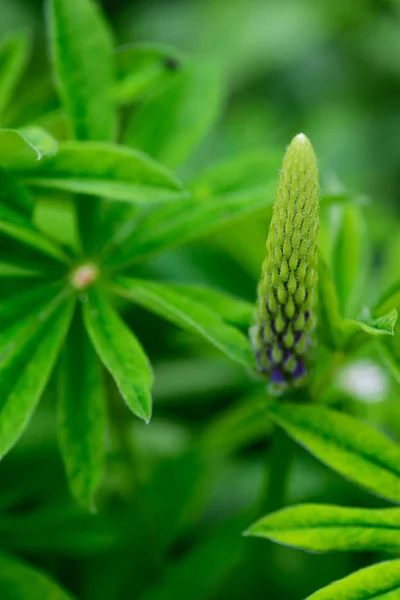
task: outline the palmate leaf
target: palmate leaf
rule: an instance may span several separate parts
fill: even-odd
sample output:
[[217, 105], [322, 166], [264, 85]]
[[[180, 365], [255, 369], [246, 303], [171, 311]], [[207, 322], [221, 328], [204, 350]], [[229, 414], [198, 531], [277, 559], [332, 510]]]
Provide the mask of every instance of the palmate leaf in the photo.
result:
[[172, 286], [155, 282], [129, 278], [122, 278], [117, 280], [114, 290], [124, 297], [155, 313], [190, 332], [201, 335], [203, 337], [233, 360], [247, 366], [254, 367], [254, 356], [246, 336], [232, 326], [225, 324], [219, 314], [213, 311], [206, 305], [185, 295], [181, 287], [178, 291]]
[[196, 285], [174, 284], [169, 284], [169, 288], [179, 294], [181, 293], [185, 296], [199, 303], [208, 308], [220, 316], [225, 322], [240, 327], [247, 328], [252, 324], [254, 313], [254, 304], [226, 293], [202, 286]]
[[30, 40], [28, 35], [22, 31], [10, 34], [1, 41], [0, 48], [0, 116], [9, 103], [16, 85], [18, 82], [27, 63]]
[[65, 337], [71, 320], [74, 306], [74, 300], [66, 300], [38, 329], [37, 334], [32, 337], [16, 352], [9, 353], [1, 366], [0, 375], [0, 457], [4, 456], [16, 442], [26, 427], [45, 388]]
[[119, 104], [129, 104], [150, 93], [157, 92], [171, 81], [184, 66], [185, 60], [181, 54], [176, 49], [166, 45], [150, 43], [140, 43], [136, 44], [127, 44], [116, 49], [115, 57], [117, 81], [114, 90], [114, 97]]
[[81, 140], [112, 140], [116, 129], [116, 119], [112, 91], [114, 81], [113, 66], [113, 48], [112, 37], [96, 3], [92, 0], [48, 0], [47, 5], [48, 27], [50, 39], [50, 52], [60, 95], [70, 119], [74, 136]]
[[29, 224], [24, 225], [22, 224], [18, 225], [14, 223], [0, 219], [0, 234], [17, 241], [27, 247], [63, 264], [69, 263], [69, 258], [60, 247]]
[[261, 189], [223, 195], [205, 200], [191, 198], [155, 208], [151, 213], [140, 221], [140, 227], [122, 241], [118, 236], [119, 243], [114, 242], [114, 250], [107, 262], [113, 265], [121, 265], [126, 266], [148, 258], [153, 255], [170, 248], [182, 245], [214, 232], [221, 228], [225, 225], [247, 215], [259, 212], [272, 205], [275, 193], [275, 179]]
[[182, 193], [182, 186], [168, 170], [141, 152], [114, 144], [102, 142], [65, 142], [60, 145], [57, 155], [31, 169], [18, 174], [26, 184], [35, 188], [58, 190], [93, 196], [100, 196], [113, 200], [117, 200], [125, 202], [142, 203], [165, 200], [179, 197]]
[[11, 174], [3, 170], [0, 173], [0, 215], [3, 215], [3, 210], [8, 209], [12, 209], [15, 217], [16, 213], [19, 217], [19, 222], [31, 222], [32, 214], [34, 203], [32, 198], [27, 189]]
[[68, 297], [70, 294], [69, 290], [61, 283], [52, 283], [52, 284], [36, 286], [32, 289], [26, 291], [22, 294], [4, 301], [0, 303], [0, 365], [13, 353], [18, 353], [21, 349], [32, 337], [36, 336], [39, 329], [46, 321]]
[[319, 317], [318, 330], [321, 339], [329, 348], [349, 350], [382, 336], [393, 336], [395, 326], [398, 316], [397, 311], [393, 309], [377, 318], [373, 318], [368, 314], [367, 319], [360, 320], [343, 319], [340, 314], [338, 298], [329, 268], [322, 256], [320, 256], [318, 266]]
[[102, 477], [104, 468], [106, 416], [104, 390], [102, 378], [101, 365], [83, 326], [81, 311], [79, 309], [75, 314], [61, 358], [59, 384], [58, 427], [60, 446], [72, 494], [84, 508], [93, 509], [93, 496]]
[[214, 123], [221, 109], [223, 95], [222, 76], [221, 69], [212, 63], [206, 62], [193, 63], [181, 71], [166, 88], [158, 94], [153, 96], [138, 109], [133, 114], [128, 126], [124, 141], [129, 145], [142, 150], [173, 169], [183, 163], [193, 149], [205, 135]]
[[151, 366], [140, 344], [134, 335], [126, 326], [101, 292], [92, 289], [88, 294], [88, 300], [83, 307], [84, 320], [87, 331], [95, 349], [101, 360], [114, 379], [120, 392], [129, 408], [140, 418], [149, 421], [151, 414], [151, 389], [153, 381], [153, 376]]
[[52, 156], [57, 152], [58, 145], [57, 141], [41, 128], [34, 126], [18, 129], [0, 129], [0, 166], [9, 169], [21, 169], [29, 167], [36, 164], [45, 157]]
[[354, 551], [375, 551], [398, 552], [400, 548], [400, 508], [376, 509], [352, 508], [330, 505], [305, 504], [282, 509], [261, 519], [252, 525], [246, 533], [253, 536], [266, 538], [275, 542], [313, 552]]
[[400, 504], [400, 446], [369, 426], [349, 416], [321, 406], [302, 406], [288, 403], [279, 405], [275, 403], [268, 408], [268, 413], [274, 421], [284, 429], [294, 439], [328, 466], [353, 482], [362, 486], [379, 496]]
[[400, 596], [400, 560], [393, 560], [362, 569], [351, 575], [341, 580], [335, 582], [309, 596], [307, 600], [397, 600]]
[[331, 228], [336, 231], [332, 252], [332, 270], [339, 301], [340, 312], [344, 316], [351, 316], [362, 298], [363, 289], [368, 271], [369, 261], [366, 227], [363, 218], [363, 213], [358, 205], [344, 204], [333, 208], [333, 212], [335, 224], [331, 222]]
[[4, 554], [0, 554], [0, 596], [5, 599], [22, 600], [30, 598], [33, 600], [35, 598], [43, 600], [73, 600], [73, 597], [65, 591], [49, 577], [43, 573], [38, 569], [28, 565], [19, 560]]
[[0, 260], [0, 277], [5, 277], [7, 278], [11, 277], [15, 278], [34, 277], [39, 277], [43, 274], [40, 271], [26, 267], [17, 263], [17, 261], [6, 261]]

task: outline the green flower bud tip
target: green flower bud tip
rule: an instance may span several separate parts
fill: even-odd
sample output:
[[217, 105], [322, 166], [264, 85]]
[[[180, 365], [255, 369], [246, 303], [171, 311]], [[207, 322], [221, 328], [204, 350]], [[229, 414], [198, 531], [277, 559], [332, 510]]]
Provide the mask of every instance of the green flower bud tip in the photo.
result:
[[314, 332], [316, 321], [315, 309], [316, 297], [318, 231], [319, 227], [318, 210], [319, 183], [316, 159], [311, 143], [304, 134], [299, 134], [291, 142], [284, 157], [280, 180], [266, 244], [266, 254], [259, 283], [255, 325], [251, 328], [250, 333], [259, 372], [270, 381], [270, 390], [275, 393], [281, 393], [292, 387], [304, 384], [312, 364], [315, 342]]

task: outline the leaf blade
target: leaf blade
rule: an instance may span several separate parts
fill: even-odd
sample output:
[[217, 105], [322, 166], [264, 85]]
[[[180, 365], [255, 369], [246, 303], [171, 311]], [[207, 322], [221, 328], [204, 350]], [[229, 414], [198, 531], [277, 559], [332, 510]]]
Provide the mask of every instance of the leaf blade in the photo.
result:
[[400, 446], [379, 432], [351, 417], [337, 412], [322, 406], [303, 406], [287, 404], [283, 405], [274, 404], [268, 408], [268, 412], [275, 422], [286, 430], [289, 435], [331, 468], [355, 483], [362, 486], [373, 493], [396, 503], [400, 503]]
[[57, 151], [58, 145], [57, 141], [41, 128], [34, 126], [17, 129], [0, 129], [0, 166], [10, 169], [19, 169], [29, 167], [36, 164], [45, 157], [53, 156]]
[[45, 388], [67, 332], [74, 308], [74, 300], [69, 300], [64, 303], [50, 319], [46, 321], [46, 330], [39, 329], [38, 333], [24, 349], [15, 355], [10, 355], [10, 359], [3, 364], [1, 369], [0, 388], [0, 457], [4, 456], [19, 439], [30, 419]]
[[305, 504], [282, 509], [259, 520], [250, 527], [247, 532], [251, 536], [262, 537], [281, 544], [312, 552], [362, 551], [367, 550], [393, 552], [398, 551], [400, 547], [400, 508], [376, 509], [352, 508], [333, 505]]
[[100, 363], [84, 329], [80, 311], [76, 311], [66, 342], [65, 348], [61, 358], [61, 373], [59, 382], [58, 431], [59, 443], [70, 489], [77, 502], [86, 509], [94, 511], [93, 497], [103, 475], [105, 456], [105, 436], [106, 420], [105, 397]]
[[117, 280], [115, 291], [125, 297], [192, 333], [199, 334], [233, 360], [247, 366], [254, 367], [254, 356], [247, 338], [240, 332], [231, 326], [224, 323], [220, 317], [206, 306], [184, 295], [182, 289], [176, 290], [171, 286], [154, 282], [129, 278]]
[[110, 140], [115, 136], [115, 112], [111, 95], [113, 83], [113, 44], [109, 30], [96, 4], [91, 0], [49, 0], [47, 6], [47, 16], [50, 39], [50, 52], [60, 96], [71, 119], [72, 128], [76, 139]]
[[394, 560], [377, 564], [371, 567], [364, 568], [345, 578], [333, 583], [309, 596], [307, 600], [394, 600], [400, 592], [400, 560]]
[[139, 417], [147, 421], [151, 418], [151, 391], [153, 376], [150, 364], [139, 342], [133, 334], [126, 326], [108, 302], [100, 292], [93, 290], [88, 294], [88, 302], [84, 305], [83, 312], [86, 330], [99, 357], [114, 379], [120, 392], [131, 411]]
[[38, 569], [24, 563], [18, 559], [2, 554], [0, 557], [0, 592], [3, 598], [41, 598], [41, 600], [74, 600], [71, 595], [59, 587], [57, 583]]
[[67, 142], [60, 144], [59, 151], [55, 157], [46, 162], [20, 174], [28, 186], [43, 189], [52, 189], [94, 196], [102, 196], [109, 199], [125, 202], [150, 202], [175, 198], [182, 194], [182, 186], [169, 171], [142, 153], [122, 146], [104, 142]]
[[142, 105], [129, 123], [125, 141], [130, 145], [141, 149], [173, 169], [183, 163], [197, 143], [203, 138], [218, 116], [222, 102], [221, 71], [214, 64], [204, 63], [198, 63], [190, 66], [177, 75], [167, 88], [156, 95]]

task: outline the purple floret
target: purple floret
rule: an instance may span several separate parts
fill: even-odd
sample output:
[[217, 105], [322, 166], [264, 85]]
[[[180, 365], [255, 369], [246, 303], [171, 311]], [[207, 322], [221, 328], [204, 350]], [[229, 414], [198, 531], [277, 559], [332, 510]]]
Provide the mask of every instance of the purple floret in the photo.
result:
[[297, 379], [302, 377], [307, 374], [306, 373], [306, 368], [304, 363], [301, 359], [297, 359], [297, 364], [292, 374], [292, 378]]
[[272, 383], [276, 384], [285, 383], [286, 383], [286, 380], [279, 367], [274, 367], [272, 370], [271, 379]]

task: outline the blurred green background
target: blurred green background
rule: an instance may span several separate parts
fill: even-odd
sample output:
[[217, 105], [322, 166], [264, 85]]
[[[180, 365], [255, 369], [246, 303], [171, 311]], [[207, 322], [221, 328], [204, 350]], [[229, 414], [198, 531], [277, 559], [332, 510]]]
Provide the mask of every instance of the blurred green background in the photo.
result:
[[[129, 307], [128, 320], [143, 342], [155, 366], [154, 418], [150, 427], [140, 423], [116, 402], [110, 405], [114, 425], [108, 433], [109, 459], [96, 516], [80, 513], [70, 500], [56, 444], [54, 418], [54, 389], [51, 385], [26, 435], [0, 466], [0, 545], [52, 573], [64, 586], [82, 600], [175, 600], [298, 599], [379, 557], [366, 554], [314, 556], [275, 546], [264, 540], [242, 538], [241, 531], [266, 511], [265, 490], [268, 471], [270, 425], [263, 413], [264, 386], [250, 380], [247, 373], [204, 345], [152, 316]], [[180, 169], [182, 178], [190, 178], [212, 162], [262, 148], [282, 154], [294, 134], [304, 131], [316, 148], [326, 188], [339, 189], [343, 186], [359, 198], [368, 228], [371, 262], [381, 284], [397, 279], [400, 254], [399, 216], [400, 152], [400, 2], [396, 0], [240, 0], [156, 1], [110, 0], [102, 2], [119, 42], [152, 41], [169, 43], [195, 57], [207, 58], [219, 65], [226, 88], [224, 110], [213, 130]], [[253, 301], [268, 227], [268, 214], [234, 225], [200, 243], [162, 255], [151, 262], [143, 273], [179, 281], [205, 282]], [[23, 82], [18, 114], [7, 113], [8, 124], [36, 121], [55, 104], [50, 88], [42, 2], [34, 0], [0, 0], [0, 34], [25, 26], [34, 33], [31, 65]], [[348, 365], [329, 391], [331, 401], [400, 433], [397, 384], [385, 373], [372, 350]], [[365, 506], [384, 505], [329, 471], [297, 448], [287, 502], [312, 501]], [[365, 302], [373, 299], [378, 280], [372, 279], [364, 286]]]

